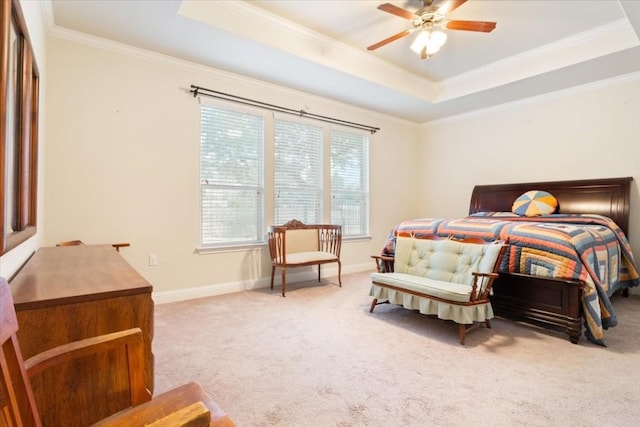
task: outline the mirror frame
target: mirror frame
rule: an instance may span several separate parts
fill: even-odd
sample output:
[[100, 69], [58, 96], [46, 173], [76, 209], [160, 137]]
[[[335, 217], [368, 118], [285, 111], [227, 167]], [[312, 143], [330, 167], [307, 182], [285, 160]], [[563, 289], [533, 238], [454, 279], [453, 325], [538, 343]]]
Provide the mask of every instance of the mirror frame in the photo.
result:
[[[19, 0], [0, 0], [0, 256], [14, 248], [36, 233], [37, 201], [37, 171], [39, 104], [39, 73]], [[11, 47], [11, 27], [16, 35], [15, 46]]]

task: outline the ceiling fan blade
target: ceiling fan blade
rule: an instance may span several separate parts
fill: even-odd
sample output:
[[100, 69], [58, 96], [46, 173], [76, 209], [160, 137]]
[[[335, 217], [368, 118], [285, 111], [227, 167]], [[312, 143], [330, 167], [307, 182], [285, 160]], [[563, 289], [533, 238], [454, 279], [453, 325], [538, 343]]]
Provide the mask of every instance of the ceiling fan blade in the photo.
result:
[[374, 50], [387, 44], [399, 39], [408, 35], [415, 30], [413, 29], [408, 29], [394, 35], [374, 44], [366, 48], [370, 51]]
[[385, 3], [378, 6], [378, 9], [406, 19], [408, 20], [412, 20], [418, 17], [418, 16], [411, 12], [407, 10], [401, 8], [390, 3]]
[[441, 14], [445, 15], [451, 12], [466, 2], [468, 0], [450, 0], [446, 2], [442, 5], [443, 6], [438, 7], [438, 12], [443, 13]]
[[445, 23], [444, 27], [451, 30], [475, 31], [478, 32], [491, 32], [496, 26], [496, 22], [480, 21], [470, 21], [456, 20], [452, 20]]

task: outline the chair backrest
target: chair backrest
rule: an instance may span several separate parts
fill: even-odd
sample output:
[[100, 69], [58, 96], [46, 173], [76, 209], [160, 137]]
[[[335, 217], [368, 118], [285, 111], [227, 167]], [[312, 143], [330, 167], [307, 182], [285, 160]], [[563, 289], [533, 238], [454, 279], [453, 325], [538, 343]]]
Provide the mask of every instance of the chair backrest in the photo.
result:
[[495, 271], [497, 262], [504, 246], [502, 243], [486, 244], [466, 243], [447, 239], [437, 240], [406, 237], [397, 237], [394, 270], [399, 273], [405, 273], [428, 278], [471, 286], [474, 281], [472, 272], [483, 273], [491, 273]]
[[294, 219], [282, 225], [269, 225], [268, 236], [270, 253], [272, 260], [277, 259], [281, 259], [288, 254], [319, 251], [331, 253], [339, 258], [341, 249], [342, 237], [342, 226], [333, 224], [305, 224], [298, 220]]
[[41, 426], [39, 414], [36, 407], [30, 382], [28, 378], [16, 334], [18, 329], [18, 323], [9, 284], [5, 278], [0, 277], [0, 425], [15, 426]]
[[297, 229], [286, 229], [285, 236], [286, 241], [285, 246], [287, 255], [288, 254], [303, 252], [311, 252], [319, 250], [319, 234], [317, 229], [305, 228], [301, 228]]

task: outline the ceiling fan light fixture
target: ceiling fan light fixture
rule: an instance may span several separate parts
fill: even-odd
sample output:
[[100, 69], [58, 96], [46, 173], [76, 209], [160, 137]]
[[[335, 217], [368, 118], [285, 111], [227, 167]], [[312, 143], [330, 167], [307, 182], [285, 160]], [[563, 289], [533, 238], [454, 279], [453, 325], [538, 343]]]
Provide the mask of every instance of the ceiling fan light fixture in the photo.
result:
[[466, 0], [438, 0], [438, 5], [432, 5], [437, 0], [422, 0], [423, 7], [414, 12], [402, 8], [391, 3], [379, 4], [378, 9], [409, 21], [412, 27], [367, 47], [367, 50], [372, 51], [411, 34], [417, 32], [415, 39], [411, 45], [411, 49], [419, 55], [421, 59], [425, 59], [440, 50], [446, 41], [447, 35], [442, 31], [433, 29], [443, 29], [490, 33], [496, 26], [496, 22], [461, 20], [448, 20], [445, 16], [468, 1]]
[[421, 54], [422, 50], [426, 48], [426, 51], [429, 56], [439, 51], [446, 41], [447, 37], [446, 33], [441, 31], [423, 30], [416, 37], [410, 48], [417, 54]]
[[426, 52], [428, 56], [430, 56], [436, 53], [440, 50], [441, 46], [435, 45], [431, 44], [433, 45], [427, 45], [426, 48]]
[[429, 33], [426, 31], [420, 31], [419, 33], [414, 40], [410, 47], [410, 49], [416, 53], [416, 54], [420, 54], [420, 53], [424, 47], [428, 44], [429, 37]]
[[447, 37], [446, 33], [442, 31], [437, 30], [435, 31], [430, 32], [430, 42], [428, 43], [436, 45], [440, 47], [443, 46], [447, 39]]

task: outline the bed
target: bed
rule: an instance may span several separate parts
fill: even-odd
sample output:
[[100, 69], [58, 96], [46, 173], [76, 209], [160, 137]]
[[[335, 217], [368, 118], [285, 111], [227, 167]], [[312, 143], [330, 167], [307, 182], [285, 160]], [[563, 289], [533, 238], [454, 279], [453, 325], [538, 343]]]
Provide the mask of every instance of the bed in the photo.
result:
[[[469, 216], [457, 219], [429, 218], [403, 221], [392, 230], [382, 251], [382, 255], [393, 256], [395, 234], [419, 234], [458, 238], [481, 238], [487, 241], [509, 238], [511, 245], [500, 268], [500, 275], [494, 285], [494, 294], [491, 299], [496, 316], [520, 320], [567, 333], [572, 343], [578, 343], [584, 325], [585, 336], [596, 344], [604, 345], [604, 330], [616, 325], [617, 319], [610, 298], [616, 293], [627, 293], [629, 288], [640, 284], [640, 278], [627, 237], [629, 220], [631, 177], [616, 178], [474, 186], [470, 203]], [[521, 216], [511, 213], [514, 200], [529, 190], [542, 190], [553, 195], [559, 204], [554, 214], [532, 217]]]

